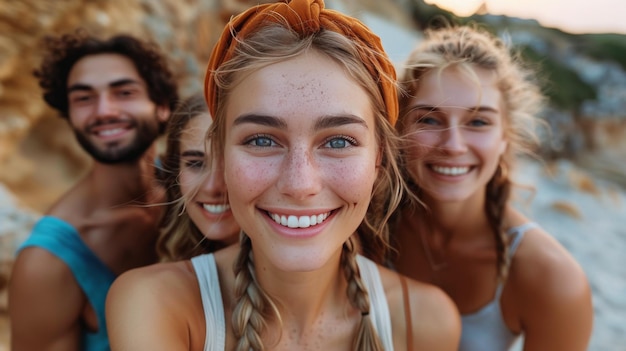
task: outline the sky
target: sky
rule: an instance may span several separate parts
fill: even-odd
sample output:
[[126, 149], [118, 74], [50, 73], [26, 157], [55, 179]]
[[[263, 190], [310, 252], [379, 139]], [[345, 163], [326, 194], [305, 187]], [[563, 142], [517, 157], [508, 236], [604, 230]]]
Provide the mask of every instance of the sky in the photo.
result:
[[467, 16], [473, 14], [483, 2], [487, 5], [488, 13], [496, 15], [505, 15], [522, 18], [530, 18], [538, 20], [545, 27], [556, 27], [564, 31], [577, 34], [584, 33], [617, 33], [626, 34], [626, 2], [622, 0], [425, 0], [426, 3], [434, 4], [451, 11], [460, 16]]

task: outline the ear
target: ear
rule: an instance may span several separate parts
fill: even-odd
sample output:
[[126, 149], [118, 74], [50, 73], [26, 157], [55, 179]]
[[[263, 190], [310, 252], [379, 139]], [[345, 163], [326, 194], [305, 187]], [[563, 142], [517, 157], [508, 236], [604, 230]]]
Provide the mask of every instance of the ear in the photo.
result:
[[164, 105], [162, 106], [157, 106], [156, 110], [156, 114], [159, 121], [163, 123], [167, 122], [170, 116], [171, 112], [169, 106]]

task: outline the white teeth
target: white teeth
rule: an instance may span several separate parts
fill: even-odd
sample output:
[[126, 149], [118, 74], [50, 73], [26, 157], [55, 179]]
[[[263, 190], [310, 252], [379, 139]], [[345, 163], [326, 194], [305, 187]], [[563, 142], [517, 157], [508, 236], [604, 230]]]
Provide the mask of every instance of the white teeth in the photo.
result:
[[299, 226], [299, 222], [298, 217], [294, 216], [289, 216], [287, 219], [287, 226], [291, 228], [296, 228]]
[[306, 228], [320, 224], [330, 215], [330, 212], [322, 214], [309, 216], [299, 216], [289, 215], [289, 216], [274, 214], [270, 214], [271, 218], [277, 223], [283, 226], [291, 228]]
[[110, 136], [119, 133], [123, 131], [123, 128], [114, 128], [116, 129], [104, 130], [100, 131], [99, 134], [99, 135], [104, 136]]
[[441, 174], [446, 175], [454, 176], [463, 175], [469, 172], [470, 167], [448, 167], [436, 166], [432, 166], [432, 169], [436, 172]]
[[230, 209], [230, 206], [227, 204], [203, 204], [203, 208], [208, 212], [212, 214], [222, 214]]

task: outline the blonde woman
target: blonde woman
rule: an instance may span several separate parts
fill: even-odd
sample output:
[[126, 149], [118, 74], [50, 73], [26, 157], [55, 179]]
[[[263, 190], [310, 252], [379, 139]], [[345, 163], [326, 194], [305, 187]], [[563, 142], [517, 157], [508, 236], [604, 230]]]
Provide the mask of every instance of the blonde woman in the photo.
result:
[[406, 142], [403, 151], [406, 172], [414, 193], [424, 203], [398, 208], [391, 231], [398, 251], [394, 265], [399, 272], [415, 279], [440, 286], [453, 299], [462, 315], [461, 351], [506, 351], [519, 336], [524, 335], [524, 350], [586, 351], [591, 332], [593, 314], [589, 284], [582, 269], [567, 251], [538, 225], [511, 206], [508, 196], [512, 189], [511, 173], [516, 155], [532, 146], [534, 121], [543, 99], [530, 74], [497, 37], [476, 27], [460, 26], [435, 29], [426, 32], [426, 38], [411, 54], [401, 80], [404, 89], [400, 99], [401, 112], [397, 127]]

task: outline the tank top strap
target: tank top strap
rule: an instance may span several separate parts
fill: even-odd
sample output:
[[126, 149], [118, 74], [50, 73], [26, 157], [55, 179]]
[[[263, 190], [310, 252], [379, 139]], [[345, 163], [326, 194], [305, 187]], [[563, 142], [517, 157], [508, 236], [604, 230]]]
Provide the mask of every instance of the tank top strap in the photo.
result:
[[393, 344], [390, 313], [388, 304], [378, 267], [374, 262], [363, 256], [357, 255], [357, 262], [362, 280], [368, 292], [370, 300], [370, 317], [381, 341], [383, 345], [384, 350], [389, 351], [393, 351]]
[[223, 351], [225, 347], [226, 335], [225, 328], [226, 328], [223, 303], [220, 287], [219, 278], [216, 263], [213, 254], [205, 254], [199, 256], [193, 257], [191, 261], [198, 279], [203, 306], [206, 326], [205, 331], [205, 342], [204, 351]]
[[[508, 256], [509, 260], [512, 261], [514, 255], [526, 232], [532, 229], [540, 227], [536, 222], [527, 222], [523, 224], [515, 227], [513, 227], [508, 229], [506, 233], [511, 240], [509, 245]], [[504, 282], [499, 282], [496, 291], [496, 300], [499, 301], [504, 286]]]
[[509, 259], [513, 260], [512, 259], [518, 247], [522, 240], [525, 233], [529, 230], [540, 227], [536, 222], [528, 222], [519, 226], [513, 227], [507, 230], [507, 235], [512, 239], [509, 246], [509, 254], [508, 252]]

